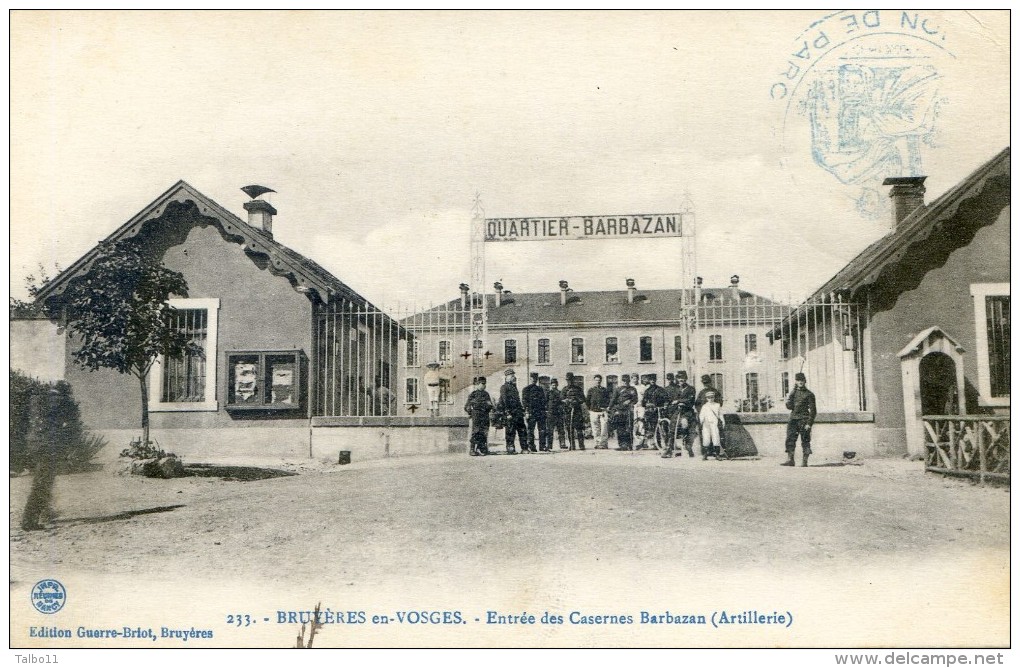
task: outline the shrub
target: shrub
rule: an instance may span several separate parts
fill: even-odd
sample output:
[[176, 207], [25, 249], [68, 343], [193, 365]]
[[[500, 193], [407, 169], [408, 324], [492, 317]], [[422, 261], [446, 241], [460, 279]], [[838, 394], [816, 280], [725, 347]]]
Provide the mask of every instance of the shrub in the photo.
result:
[[46, 383], [12, 370], [10, 374], [10, 474], [15, 475], [36, 467], [39, 457], [46, 456], [57, 472], [78, 472], [88, 470], [94, 457], [107, 443], [102, 437], [88, 433], [81, 420], [78, 404], [74, 401], [70, 386], [67, 382]]

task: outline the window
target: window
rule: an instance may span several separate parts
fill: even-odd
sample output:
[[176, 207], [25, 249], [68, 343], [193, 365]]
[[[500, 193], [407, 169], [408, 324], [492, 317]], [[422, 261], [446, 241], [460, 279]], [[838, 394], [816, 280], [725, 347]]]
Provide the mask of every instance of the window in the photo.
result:
[[452, 344], [450, 340], [440, 340], [438, 343], [438, 362], [442, 365], [449, 365], [451, 362], [452, 356], [451, 358]]
[[416, 404], [420, 403], [419, 390], [419, 378], [406, 378], [405, 395], [405, 404]]
[[517, 343], [516, 339], [508, 339], [504, 341], [504, 363], [509, 364], [513, 364], [517, 362]]
[[790, 359], [791, 353], [791, 341], [789, 333], [786, 333], [781, 340], [781, 359]]
[[480, 339], [474, 339], [473, 342], [473, 349], [476, 350], [480, 351], [483, 347], [483, 341]]
[[642, 336], [639, 340], [639, 362], [652, 362], [653, 358], [652, 337], [650, 336]]
[[992, 406], [1010, 406], [1010, 287], [1009, 283], [971, 284], [971, 294], [974, 299], [974, 312], [976, 335], [976, 355], [978, 363], [978, 375], [980, 404]]
[[420, 342], [417, 338], [406, 341], [406, 352], [405, 367], [416, 367], [420, 366]]
[[745, 342], [745, 354], [757, 352], [757, 335], [753, 333], [749, 333], [744, 336]]
[[722, 339], [722, 335], [710, 335], [709, 340], [709, 361], [721, 361], [723, 358]]
[[538, 339], [538, 349], [537, 364], [550, 364], [550, 340], [547, 338]]
[[790, 392], [790, 373], [786, 371], [781, 373], [780, 389], [780, 393], [783, 398], [784, 403], [786, 399]]
[[759, 378], [758, 373], [754, 372], [745, 374], [745, 397], [753, 402], [757, 402], [759, 395]]
[[571, 363], [585, 363], [584, 350], [584, 339], [577, 337], [571, 339]]
[[674, 338], [674, 362], [681, 362], [683, 359], [683, 353], [682, 336], [676, 335]]
[[619, 363], [619, 356], [618, 337], [607, 337], [605, 340], [605, 361], [608, 363]]
[[439, 385], [438, 402], [447, 404], [452, 403], [452, 396], [450, 382], [450, 378], [440, 378]]
[[172, 299], [167, 302], [175, 309], [174, 318], [178, 328], [185, 333], [200, 350], [178, 358], [165, 359], [162, 355], [156, 362], [150, 374], [150, 411], [218, 410], [216, 398], [217, 336], [219, 298], [206, 299]]
[[720, 398], [725, 397], [725, 393], [723, 379], [723, 375], [720, 373], [713, 373], [709, 374], [710, 378], [710, 382], [713, 387], [717, 390]]

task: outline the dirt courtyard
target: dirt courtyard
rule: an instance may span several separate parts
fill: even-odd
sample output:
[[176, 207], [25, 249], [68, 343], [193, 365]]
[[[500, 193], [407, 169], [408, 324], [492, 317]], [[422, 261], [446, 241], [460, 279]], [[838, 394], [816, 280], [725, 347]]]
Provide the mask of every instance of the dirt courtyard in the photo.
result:
[[[27, 627], [45, 622], [76, 628], [81, 622], [205, 626], [217, 632], [212, 646], [286, 646], [297, 632], [286, 612], [309, 610], [319, 601], [333, 612], [362, 612], [364, 623], [326, 625], [316, 643], [343, 646], [987, 646], [1009, 644], [1009, 490], [924, 474], [920, 462], [875, 459], [860, 466], [785, 468], [775, 459], [740, 461], [662, 460], [653, 453], [590, 451], [477, 458], [458, 455], [390, 459], [307, 469], [300, 475], [244, 482], [207, 477], [155, 480], [104, 472], [59, 476], [49, 529], [28, 533], [16, 528], [31, 479], [11, 479], [11, 644], [64, 644], [25, 637]], [[57, 578], [69, 588], [67, 610], [44, 619], [21, 600], [41, 578]], [[719, 612], [786, 613], [791, 624], [713, 624]], [[462, 624], [407, 623], [407, 611], [457, 611]], [[689, 617], [692, 624], [641, 624], [655, 615]], [[522, 614], [538, 617], [532, 625], [490, 623]], [[238, 627], [226, 617], [249, 614], [258, 624]], [[66, 644], [90, 647], [89, 641], [73, 636]], [[371, 623], [379, 615], [394, 623]]]

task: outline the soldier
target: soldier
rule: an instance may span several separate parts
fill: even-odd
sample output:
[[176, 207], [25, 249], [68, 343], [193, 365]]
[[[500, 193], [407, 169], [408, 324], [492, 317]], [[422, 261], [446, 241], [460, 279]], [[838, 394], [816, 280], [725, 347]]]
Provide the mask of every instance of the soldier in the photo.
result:
[[[653, 447], [657, 445], [654, 440], [659, 419], [662, 412], [669, 402], [669, 398], [664, 388], [658, 386], [656, 374], [647, 374], [648, 385], [641, 399], [641, 404], [644, 408], [645, 438], [651, 438]], [[641, 444], [636, 449], [643, 449], [649, 447], [645, 444]]]
[[817, 414], [815, 395], [806, 388], [806, 375], [799, 372], [795, 376], [795, 387], [787, 398], [786, 405], [791, 412], [787, 428], [785, 447], [788, 459], [782, 466], [794, 466], [794, 460], [797, 438], [800, 437], [802, 449], [802, 466], [807, 467], [811, 449], [811, 429]]
[[634, 421], [634, 408], [638, 400], [637, 392], [630, 384], [630, 375], [624, 374], [621, 378], [622, 385], [615, 388], [608, 408], [609, 418], [617, 434], [618, 450], [631, 450], [633, 445]]
[[486, 390], [486, 379], [483, 375], [474, 379], [475, 389], [470, 393], [465, 406], [465, 411], [469, 414], [471, 423], [470, 452], [471, 456], [488, 455], [487, 441], [490, 424], [490, 415], [494, 409], [492, 398]]
[[565, 411], [562, 393], [558, 388], [558, 380], [554, 378], [550, 380], [550, 388], [548, 394], [546, 431], [546, 450], [551, 452], [554, 429], [558, 437], [559, 447], [562, 451], [568, 448], [565, 437]]
[[521, 399], [525, 410], [528, 448], [532, 452], [537, 452], [535, 430], [537, 426], [537, 433], [538, 448], [545, 450], [546, 432], [546, 416], [548, 400], [546, 392], [538, 383], [539, 373], [533, 372], [530, 375], [531, 383], [525, 387], [521, 394]]
[[567, 433], [570, 450], [585, 450], [584, 435], [584, 405], [585, 397], [582, 389], [574, 383], [574, 373], [567, 372], [566, 377], [567, 385], [563, 392], [563, 397], [565, 409], [567, 426]]
[[661, 457], [666, 458], [672, 457], [675, 445], [675, 437], [678, 433], [682, 439], [682, 444], [692, 458], [693, 450], [692, 443], [693, 437], [698, 428], [694, 407], [696, 400], [694, 388], [687, 383], [687, 372], [682, 370], [675, 375], [674, 380], [666, 389], [669, 398], [668, 413], [670, 420], [670, 428], [667, 447]]
[[637, 395], [637, 401], [634, 410], [634, 433], [635, 449], [644, 449], [647, 434], [645, 433], [644, 410], [642, 402], [643, 397], [646, 387], [639, 373], [631, 374], [632, 385]]
[[597, 374], [593, 377], [595, 385], [589, 389], [585, 401], [590, 414], [593, 436], [595, 440], [595, 449], [608, 449], [608, 423], [606, 410], [611, 399], [611, 395], [608, 389], [602, 386], [602, 376]]
[[506, 449], [506, 454], [516, 454], [514, 439], [516, 435], [520, 443], [522, 452], [527, 452], [526, 439], [526, 429], [524, 419], [524, 408], [516, 384], [516, 377], [513, 369], [507, 369], [504, 374], [505, 381], [500, 390], [500, 397], [495, 410], [502, 415], [504, 424]]
[[701, 381], [703, 385], [703, 389], [698, 393], [695, 408], [699, 413], [706, 400], [707, 393], [712, 392], [715, 396], [715, 401], [721, 405], [723, 404], [723, 400], [722, 393], [712, 385], [712, 381], [710, 376], [706, 374], [701, 376]]

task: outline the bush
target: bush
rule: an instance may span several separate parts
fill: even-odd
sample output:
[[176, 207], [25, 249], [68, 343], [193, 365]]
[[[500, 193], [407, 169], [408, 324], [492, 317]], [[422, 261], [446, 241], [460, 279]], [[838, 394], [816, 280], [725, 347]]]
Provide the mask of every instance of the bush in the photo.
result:
[[93, 458], [107, 443], [102, 437], [88, 433], [81, 420], [78, 404], [74, 401], [70, 386], [67, 382], [46, 383], [12, 370], [10, 374], [10, 474], [17, 475], [28, 469], [35, 469], [39, 457], [46, 456], [58, 472], [79, 472], [89, 470]]

